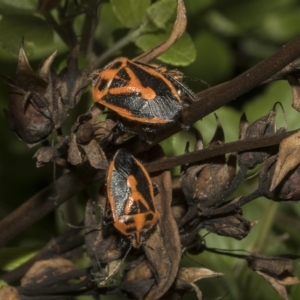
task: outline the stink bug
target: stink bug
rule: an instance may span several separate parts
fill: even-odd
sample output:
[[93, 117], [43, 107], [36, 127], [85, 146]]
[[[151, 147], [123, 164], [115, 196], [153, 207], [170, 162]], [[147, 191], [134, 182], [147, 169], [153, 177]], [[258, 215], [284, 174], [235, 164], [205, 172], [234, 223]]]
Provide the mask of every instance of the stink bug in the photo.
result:
[[158, 220], [158, 216], [154, 206], [154, 192], [152, 183], [148, 173], [141, 163], [137, 160], [129, 153], [123, 149], [118, 150], [109, 166], [107, 176], [107, 195], [112, 213], [114, 225], [117, 230], [130, 239], [133, 247], [139, 247], [145, 239], [149, 230], [155, 226]]
[[116, 59], [100, 70], [95, 71], [92, 76], [93, 93], [93, 97], [95, 101], [111, 109], [127, 120], [137, 122], [144, 125], [142, 128], [147, 131], [153, 131], [153, 126], [168, 126], [173, 124], [180, 116], [182, 112], [182, 103], [178, 92], [173, 83], [183, 86], [181, 82], [182, 74], [177, 71], [168, 71], [166, 68], [155, 65], [148, 65], [122, 57]]

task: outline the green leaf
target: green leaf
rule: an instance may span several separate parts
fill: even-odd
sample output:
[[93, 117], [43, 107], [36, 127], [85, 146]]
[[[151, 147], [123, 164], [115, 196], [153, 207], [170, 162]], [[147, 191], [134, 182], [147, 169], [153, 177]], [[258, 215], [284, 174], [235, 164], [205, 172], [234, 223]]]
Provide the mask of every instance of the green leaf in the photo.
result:
[[293, 38], [298, 34], [300, 30], [300, 26], [299, 19], [300, 11], [299, 7], [290, 6], [289, 9], [285, 9], [279, 10], [274, 13], [270, 13], [265, 17], [263, 18], [263, 22], [259, 29], [259, 32], [262, 37], [277, 42], [281, 43]]
[[[184, 154], [186, 143], [189, 142], [191, 146], [190, 149], [193, 149], [195, 139], [193, 135], [190, 131], [181, 131], [176, 134], [173, 135], [169, 138], [161, 142], [160, 145], [162, 146], [167, 157], [171, 157]], [[180, 165], [172, 169], [172, 174], [175, 175], [179, 175], [180, 173]]]
[[222, 126], [224, 131], [225, 137], [225, 142], [232, 142], [238, 140], [238, 132], [240, 116], [241, 114], [235, 109], [227, 106], [223, 106], [214, 112], [206, 116], [194, 124], [197, 129], [201, 132], [203, 139], [206, 145], [213, 137], [217, 126], [215, 115], [217, 115]]
[[[290, 288], [290, 296], [289, 294], [290, 298], [288, 299], [293, 300], [297, 300], [299, 298], [300, 290], [300, 285], [298, 284], [294, 285], [293, 284]], [[298, 267], [296, 271], [296, 275], [299, 279], [300, 276]]]
[[108, 46], [110, 42], [112, 45], [113, 41], [113, 34], [112, 34], [115, 30], [120, 28], [124, 28], [122, 24], [119, 20], [116, 15], [113, 11], [112, 6], [110, 3], [103, 3], [101, 7], [101, 26], [97, 26], [95, 34], [96, 39], [102, 42], [99, 43], [104, 44], [104, 45]]
[[4, 15], [0, 21], [0, 56], [9, 59], [15, 59], [18, 55], [20, 44], [23, 37], [24, 37], [24, 43], [27, 56], [34, 59], [39, 59], [59, 48], [63, 48], [62, 43], [60, 39], [54, 40], [55, 35], [52, 28], [43, 20], [34, 16], [24, 15]]
[[[234, 60], [233, 55], [230, 49], [224, 40], [213, 34], [207, 31], [202, 31], [204, 32], [200, 33], [193, 39], [195, 43], [197, 53], [197, 57], [194, 63], [190, 66], [184, 70], [185, 74], [199, 78], [207, 82], [211, 85], [218, 83], [223, 80], [229, 79], [233, 71], [234, 65], [233, 66]], [[195, 90], [196, 93], [199, 90]]]
[[266, 39], [259, 39], [256, 37], [251, 36], [253, 37], [246, 37], [242, 39], [239, 46], [241, 50], [246, 56], [253, 57], [260, 60], [264, 59], [269, 56], [270, 56], [275, 52], [278, 50], [278, 46], [274, 44], [268, 43], [266, 43]]
[[240, 31], [248, 32], [251, 30], [260, 29], [266, 18], [274, 13], [282, 10], [287, 7], [289, 3], [296, 2], [292, 0], [263, 0], [265, 1], [257, 0], [252, 0], [250, 1], [219, 1], [218, 4], [221, 13], [232, 22], [236, 23]]
[[150, 0], [137, 0], [139, 1], [133, 0], [110, 0], [113, 8], [113, 10], [116, 15], [123, 25], [128, 28], [135, 28], [139, 26], [141, 24], [148, 7], [150, 6], [151, 2]]
[[29, 13], [36, 12], [37, 8], [37, 1], [35, 0], [21, 0], [23, 1], [15, 0], [0, 0], [0, 14], [15, 13], [13, 14], [20, 12], [24, 13], [28, 12]]
[[8, 285], [5, 281], [1, 280], [0, 281], [0, 288], [1, 288]]
[[8, 248], [4, 248], [0, 249], [0, 265], [1, 269], [6, 271], [10, 271], [16, 268], [24, 263], [33, 257], [38, 251], [37, 247], [33, 248], [15, 247], [12, 247]]
[[292, 94], [291, 89], [287, 82], [283, 81], [276, 81], [267, 86], [264, 92], [255, 97], [250, 101], [243, 106], [243, 110], [245, 111], [248, 121], [251, 123], [261, 117], [269, 113], [273, 106], [276, 102], [280, 102], [283, 107], [285, 112], [283, 113], [280, 106], [276, 106], [277, 115], [276, 118], [276, 122], [277, 128], [284, 127], [290, 130], [299, 129], [299, 112], [292, 108]]
[[214, 5], [215, 0], [203, 0], [199, 1], [191, 0], [184, 0], [184, 2], [186, 9], [188, 13], [189, 14], [193, 14], [191, 15], [197, 14], [202, 11], [209, 8], [209, 7]]
[[147, 10], [147, 16], [149, 19], [151, 23], [155, 25], [155, 27], [162, 29], [166, 29], [167, 23], [175, 12], [177, 6], [177, 2], [174, 0], [162, 0], [157, 2], [150, 6]]
[[218, 32], [223, 35], [230, 36], [236, 36], [241, 35], [242, 31], [241, 33], [239, 26], [237, 26], [237, 24], [233, 22], [218, 11], [216, 10], [210, 10], [205, 16], [205, 20], [214, 31]]
[[[189, 34], [185, 32], [182, 37], [169, 49], [165, 53], [158, 57], [160, 61], [176, 66], [186, 66], [190, 64], [195, 60], [196, 56], [196, 52], [194, 44]], [[172, 28], [170, 26], [166, 32], [154, 33], [150, 33], [142, 35], [135, 41], [136, 45], [144, 51], [150, 50], [151, 49], [167, 40], [170, 35]]]

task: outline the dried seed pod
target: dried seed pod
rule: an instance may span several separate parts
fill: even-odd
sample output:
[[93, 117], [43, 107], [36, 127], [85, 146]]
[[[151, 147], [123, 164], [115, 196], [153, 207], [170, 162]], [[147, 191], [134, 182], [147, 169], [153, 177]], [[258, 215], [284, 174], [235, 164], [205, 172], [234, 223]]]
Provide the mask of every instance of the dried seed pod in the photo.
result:
[[288, 74], [286, 77], [287, 80], [290, 85], [290, 86], [292, 90], [293, 100], [292, 107], [299, 112], [300, 110], [300, 87], [299, 78], [298, 78], [292, 74]]
[[205, 228], [209, 231], [217, 234], [222, 236], [226, 236], [234, 238], [240, 240], [247, 236], [248, 235], [250, 231], [252, 226], [251, 222], [247, 220], [243, 217], [241, 213], [232, 213], [234, 214], [224, 217], [209, 219], [205, 220], [204, 223]]
[[77, 165], [81, 163], [86, 159], [90, 162], [91, 166], [97, 169], [107, 169], [108, 163], [104, 151], [102, 150], [102, 146], [110, 142], [113, 136], [112, 131], [116, 125], [114, 121], [107, 119], [102, 122], [97, 122], [98, 116], [103, 112], [97, 107], [93, 106], [87, 113], [79, 116], [76, 122], [73, 126], [71, 130], [72, 131], [70, 141], [70, 145], [68, 153], [68, 161], [73, 165]]
[[[240, 124], [240, 139], [245, 140], [267, 136], [272, 135], [276, 133], [276, 123], [275, 125], [276, 110], [272, 109], [269, 114], [257, 120], [251, 124], [249, 124], [244, 113], [241, 117]], [[238, 154], [238, 164], [243, 167], [247, 169], [252, 169], [258, 164], [263, 162], [267, 158], [274, 152], [274, 147], [270, 147], [260, 150], [250, 151], [246, 151]]]
[[67, 117], [67, 111], [78, 103], [84, 88], [87, 84], [87, 76], [82, 76], [77, 67], [78, 46], [73, 48], [67, 60], [67, 67], [58, 75], [51, 69], [51, 65], [56, 55], [56, 51], [45, 60], [41, 65], [37, 75], [31, 68], [22, 44], [20, 48], [18, 63], [15, 80], [3, 77], [8, 87], [8, 91], [9, 99], [8, 108], [5, 112], [10, 127], [20, 139], [25, 141], [31, 147], [43, 141], [55, 130], [62, 126]]
[[271, 190], [272, 181], [274, 181], [277, 156], [272, 156], [266, 160], [260, 172], [259, 183], [259, 191], [261, 195], [265, 197], [274, 201], [290, 203], [299, 202], [300, 200], [300, 191], [299, 187], [300, 173], [300, 166], [297, 167], [289, 172], [284, 176], [279, 184], [275, 188]]
[[141, 257], [136, 260], [131, 262], [126, 266], [125, 273], [123, 277], [122, 282], [119, 288], [122, 292], [126, 294], [130, 299], [146, 299], [146, 296], [149, 292], [155, 283], [155, 279], [151, 271], [151, 266], [147, 260]]
[[58, 257], [45, 260], [36, 261], [21, 280], [21, 285], [24, 287], [35, 287], [37, 283], [41, 283], [61, 274], [69, 272], [77, 269], [76, 265], [71, 260], [61, 257]]
[[21, 300], [21, 297], [16, 288], [12, 286], [2, 286], [0, 289], [0, 299], [13, 300]]
[[8, 108], [5, 112], [11, 130], [15, 132], [18, 137], [26, 142], [30, 147], [46, 139], [53, 129], [54, 125], [51, 119], [51, 114], [44, 97], [47, 87], [51, 64], [56, 56], [56, 52], [49, 56], [41, 66], [38, 74], [36, 75], [31, 68], [22, 45], [21, 44], [15, 81], [5, 78], [6, 83], [8, 86], [8, 93], [9, 97]]
[[269, 257], [260, 255], [258, 256], [250, 256], [246, 257], [247, 262], [249, 267], [258, 274], [271, 284], [273, 288], [277, 291], [282, 298], [288, 300], [288, 295], [285, 286], [288, 285], [298, 284], [299, 282], [298, 278], [294, 275], [293, 270], [292, 261], [281, 257]]
[[[236, 157], [233, 153], [227, 160], [225, 155], [219, 156], [209, 160], [205, 160], [200, 164], [188, 167], [181, 177], [181, 186], [187, 202], [190, 207], [188, 214], [197, 212], [194, 207], [197, 206], [198, 210], [201, 214], [205, 214], [205, 209], [219, 205], [223, 200], [223, 194], [229, 186], [235, 175], [236, 171]], [[219, 144], [224, 142], [224, 133], [222, 128], [218, 121], [218, 125], [214, 137], [208, 146], [212, 146], [215, 144]]]
[[287, 174], [300, 165], [299, 151], [300, 147], [300, 131], [297, 131], [296, 133], [288, 137], [281, 142], [279, 148], [279, 152], [274, 173], [270, 190], [273, 190], [282, 180]]
[[204, 211], [206, 207], [211, 207], [217, 204], [219, 204], [222, 199], [222, 193], [227, 189], [235, 174], [235, 164], [236, 162], [235, 155], [230, 155], [226, 161], [225, 155], [215, 158], [211, 164], [207, 164], [200, 174], [196, 183], [195, 198], [198, 199], [198, 206], [199, 210]]

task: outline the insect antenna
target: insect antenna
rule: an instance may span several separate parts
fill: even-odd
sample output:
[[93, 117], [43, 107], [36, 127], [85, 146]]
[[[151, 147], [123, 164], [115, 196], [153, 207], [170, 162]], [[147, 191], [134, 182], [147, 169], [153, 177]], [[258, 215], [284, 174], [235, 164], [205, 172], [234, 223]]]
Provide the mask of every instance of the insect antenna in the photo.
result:
[[186, 92], [193, 101], [195, 101], [199, 100], [199, 99], [193, 91], [188, 88], [185, 84], [173, 76], [167, 73], [164, 73], [164, 76], [181, 88]]

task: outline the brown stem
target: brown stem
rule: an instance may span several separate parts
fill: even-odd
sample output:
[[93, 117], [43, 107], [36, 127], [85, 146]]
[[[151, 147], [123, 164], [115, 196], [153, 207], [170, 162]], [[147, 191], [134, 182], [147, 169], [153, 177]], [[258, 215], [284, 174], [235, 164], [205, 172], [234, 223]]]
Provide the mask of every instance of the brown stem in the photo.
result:
[[85, 17], [81, 32], [81, 35], [80, 48], [83, 54], [87, 55], [91, 53], [92, 53], [93, 40], [92, 37], [93, 33], [96, 29], [98, 19], [99, 5], [100, 7], [102, 1], [88, 0], [89, 1], [85, 1], [86, 9]]
[[271, 136], [266, 136], [259, 138], [246, 140], [242, 140], [224, 144], [211, 146], [204, 149], [185, 154], [170, 158], [160, 160], [145, 164], [146, 169], [150, 172], [156, 172], [154, 171], [169, 169], [175, 166], [182, 165], [186, 164], [200, 161], [227, 153], [237, 152], [277, 145], [285, 138], [296, 132], [294, 131], [290, 131], [276, 134]]
[[247, 255], [239, 254], [235, 253], [220, 249], [213, 248], [207, 247], [205, 246], [204, 250], [209, 252], [221, 255], [223, 255], [236, 258], [243, 259], [247, 258], [249, 256]]
[[64, 42], [67, 45], [71, 48], [75, 46], [77, 43], [77, 38], [75, 33], [71, 22], [70, 21], [65, 23], [64, 25], [58, 24], [50, 12], [46, 12], [44, 15], [44, 16], [47, 21], [54, 29], [60, 37]]
[[97, 172], [89, 166], [83, 167], [63, 175], [53, 183], [35, 195], [20, 206], [14, 211], [3, 219], [0, 223], [0, 230], [1, 234], [0, 239], [0, 248], [22, 232], [55, 209], [59, 205], [77, 194], [93, 182], [103, 179], [105, 175], [105, 171], [99, 171]]

